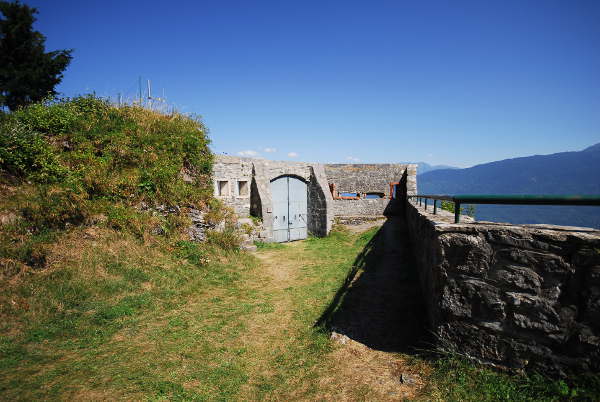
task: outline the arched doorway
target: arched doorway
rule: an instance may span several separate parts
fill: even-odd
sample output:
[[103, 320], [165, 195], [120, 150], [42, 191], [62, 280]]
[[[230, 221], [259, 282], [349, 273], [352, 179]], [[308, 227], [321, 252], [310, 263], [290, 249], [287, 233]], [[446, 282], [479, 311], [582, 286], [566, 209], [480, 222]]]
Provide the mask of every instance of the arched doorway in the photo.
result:
[[271, 189], [273, 209], [273, 240], [276, 242], [285, 242], [307, 238], [307, 184], [303, 181], [295, 177], [289, 176], [283, 176], [271, 181]]

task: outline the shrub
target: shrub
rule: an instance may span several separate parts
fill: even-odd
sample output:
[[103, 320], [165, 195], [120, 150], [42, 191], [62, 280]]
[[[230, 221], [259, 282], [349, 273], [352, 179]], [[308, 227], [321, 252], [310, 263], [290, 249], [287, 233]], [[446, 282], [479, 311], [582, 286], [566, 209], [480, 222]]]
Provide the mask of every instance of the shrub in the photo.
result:
[[186, 259], [192, 264], [200, 267], [204, 266], [210, 262], [207, 252], [201, 248], [199, 244], [189, 241], [180, 241], [176, 243], [178, 248], [177, 254], [178, 256]]
[[26, 126], [30, 130], [35, 132], [46, 133], [59, 134], [67, 132], [75, 126], [79, 118], [79, 114], [76, 108], [72, 107], [71, 103], [61, 102], [50, 99], [39, 103], [33, 104], [24, 108], [22, 108], [13, 113], [13, 117]]
[[[460, 210], [461, 214], [465, 214], [469, 216], [474, 218], [475, 217], [476, 209], [475, 205], [470, 204], [465, 207], [461, 207]], [[441, 209], [454, 213], [455, 211], [455, 205], [453, 202], [449, 201], [441, 201]]]
[[6, 119], [2, 122], [0, 138], [0, 169], [4, 170], [16, 176], [24, 177], [39, 183], [54, 183], [64, 179], [68, 174], [68, 169], [61, 165], [56, 154], [40, 134], [29, 129], [25, 125], [14, 119]]
[[233, 228], [227, 228], [221, 232], [217, 231], [207, 231], [207, 239], [208, 243], [216, 246], [222, 249], [227, 250], [236, 250], [240, 249], [241, 239]]
[[[43, 247], [25, 247], [29, 238], [49, 231], [60, 232], [72, 225], [101, 224], [120, 231], [126, 231], [146, 240], [150, 234], [177, 239], [182, 237], [190, 221], [185, 216], [177, 214], [160, 215], [152, 212], [159, 206], [189, 206], [210, 210], [207, 214], [209, 223], [216, 225], [224, 221], [230, 226], [234, 219], [233, 212], [212, 198], [210, 179], [213, 157], [208, 146], [207, 130], [199, 119], [174, 113], [169, 115], [135, 106], [115, 107], [105, 100], [91, 95], [69, 99], [51, 99], [22, 108], [14, 112], [0, 114], [0, 174], [13, 192], [9, 197], [0, 196], [0, 207], [22, 215], [21, 227], [12, 234], [7, 226], [0, 227], [0, 239], [9, 238], [18, 232], [18, 239], [0, 247], [0, 257], [30, 263], [42, 259]], [[240, 241], [232, 230], [210, 236], [212, 243], [227, 249], [236, 249]], [[194, 179], [184, 181], [183, 171]], [[31, 249], [18, 251], [21, 246]]]
[[87, 216], [88, 206], [87, 194], [72, 188], [67, 187], [63, 185], [41, 185], [36, 187], [33, 194], [27, 194], [22, 201], [21, 213], [34, 232], [38, 232], [47, 229], [61, 229], [65, 228], [67, 224], [77, 225], [83, 222]]

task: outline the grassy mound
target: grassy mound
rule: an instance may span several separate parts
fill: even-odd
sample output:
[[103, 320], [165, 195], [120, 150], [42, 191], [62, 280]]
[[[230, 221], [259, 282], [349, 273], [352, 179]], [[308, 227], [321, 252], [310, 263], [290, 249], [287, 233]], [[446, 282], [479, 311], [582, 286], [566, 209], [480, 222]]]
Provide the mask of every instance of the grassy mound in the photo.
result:
[[[236, 253], [237, 239], [232, 229], [208, 234], [208, 243], [198, 244], [186, 241], [189, 222], [186, 211], [190, 208], [202, 209], [210, 223], [232, 222], [233, 214], [213, 198], [210, 178], [212, 161], [206, 129], [200, 120], [175, 113], [168, 115], [137, 107], [116, 107], [99, 98], [87, 96], [36, 104], [9, 114], [0, 114], [0, 289], [0, 371], [38, 367], [43, 371], [46, 363], [55, 362], [57, 357], [43, 351], [85, 348], [104, 343], [128, 322], [134, 322], [140, 314], [172, 308], [189, 294], [211, 284], [229, 287], [236, 276], [236, 266], [227, 262]], [[4, 382], [0, 387], [0, 394], [16, 385]], [[13, 381], [20, 382], [29, 374], [21, 372]]]
[[187, 223], [185, 214], [154, 214], [143, 212], [158, 206], [191, 206], [210, 211], [208, 219], [218, 220], [224, 217], [223, 208], [211, 197], [210, 178], [212, 159], [205, 127], [199, 120], [178, 114], [167, 115], [137, 107], [117, 108], [99, 98], [90, 96], [36, 104], [0, 118], [0, 208], [3, 225], [0, 235], [0, 254], [3, 270], [16, 269], [7, 266], [22, 263], [32, 266], [44, 265], [43, 245], [59, 232], [71, 227], [98, 225], [129, 232], [141, 238], [152, 232], [176, 236]]

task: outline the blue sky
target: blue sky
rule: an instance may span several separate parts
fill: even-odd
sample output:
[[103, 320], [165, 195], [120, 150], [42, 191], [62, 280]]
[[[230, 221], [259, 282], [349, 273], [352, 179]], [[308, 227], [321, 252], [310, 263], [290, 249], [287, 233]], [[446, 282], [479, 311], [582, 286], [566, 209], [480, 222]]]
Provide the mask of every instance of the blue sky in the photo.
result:
[[153, 95], [161, 96], [164, 89], [168, 101], [182, 112], [200, 114], [210, 130], [213, 151], [235, 155], [246, 150], [271, 159], [329, 162], [385, 162], [418, 161], [464, 167], [510, 157], [578, 150], [600, 141], [600, 0], [441, 1], [126, 1], [24, 0], [39, 9], [37, 29], [47, 36], [47, 50], [74, 48], [74, 58], [58, 90], [68, 96], [95, 91], [98, 95], [115, 97], [119, 92], [131, 99], [136, 95], [139, 76], [152, 81]]

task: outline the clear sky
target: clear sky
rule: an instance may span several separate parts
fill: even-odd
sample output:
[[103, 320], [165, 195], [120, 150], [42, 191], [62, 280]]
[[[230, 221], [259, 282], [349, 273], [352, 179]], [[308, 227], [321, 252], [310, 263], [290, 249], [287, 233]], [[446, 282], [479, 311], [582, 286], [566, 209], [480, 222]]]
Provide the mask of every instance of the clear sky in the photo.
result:
[[163, 88], [168, 101], [184, 113], [199, 113], [209, 128], [214, 152], [235, 155], [246, 150], [271, 159], [329, 162], [385, 162], [418, 161], [464, 167], [510, 157], [578, 150], [600, 142], [600, 0], [438, 1], [226, 1], [129, 1], [23, 0], [39, 9], [37, 29], [47, 36], [47, 50], [74, 48], [74, 58], [59, 89], [66, 97], [95, 91], [98, 95], [115, 97], [119, 91], [131, 99], [136, 95], [139, 76], [152, 81], [153, 95], [161, 96]]

